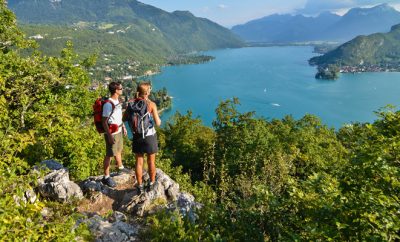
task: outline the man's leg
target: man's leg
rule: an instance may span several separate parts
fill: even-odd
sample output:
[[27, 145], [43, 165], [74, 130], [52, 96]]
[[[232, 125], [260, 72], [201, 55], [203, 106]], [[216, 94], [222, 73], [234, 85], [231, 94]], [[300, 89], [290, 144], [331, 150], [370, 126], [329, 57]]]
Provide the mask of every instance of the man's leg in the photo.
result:
[[136, 160], [135, 172], [138, 185], [142, 185], [143, 166], [143, 163], [144, 159], [143, 154], [135, 154]]
[[106, 155], [103, 162], [104, 176], [108, 177], [110, 174], [110, 167], [111, 157], [107, 156]]
[[155, 164], [156, 154], [147, 154], [147, 160], [148, 168], [149, 172], [150, 180], [152, 183], [155, 182], [156, 172], [156, 168]]
[[114, 156], [116, 160], [117, 169], [122, 170], [124, 167], [122, 163], [122, 157], [123, 143], [123, 139], [122, 132], [118, 133], [120, 134], [116, 134], [115, 138], [116, 142], [114, 145], [115, 146], [113, 152], [114, 152]]
[[122, 156], [121, 153], [118, 153], [114, 156], [116, 160], [117, 169], [118, 168], [120, 169], [123, 168], [122, 160]]

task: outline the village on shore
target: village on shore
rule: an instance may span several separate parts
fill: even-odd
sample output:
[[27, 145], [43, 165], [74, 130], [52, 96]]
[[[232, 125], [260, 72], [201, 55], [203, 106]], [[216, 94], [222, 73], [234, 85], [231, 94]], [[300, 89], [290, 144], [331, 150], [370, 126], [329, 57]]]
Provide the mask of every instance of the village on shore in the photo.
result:
[[400, 64], [387, 64], [383, 65], [369, 65], [349, 66], [341, 66], [340, 69], [340, 73], [352, 73], [371, 72], [400, 72]]

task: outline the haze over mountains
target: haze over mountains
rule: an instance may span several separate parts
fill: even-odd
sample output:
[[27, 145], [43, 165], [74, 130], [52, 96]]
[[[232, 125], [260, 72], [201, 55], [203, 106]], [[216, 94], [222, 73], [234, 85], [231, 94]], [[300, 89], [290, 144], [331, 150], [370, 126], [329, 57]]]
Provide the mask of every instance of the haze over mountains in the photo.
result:
[[[20, 24], [23, 24], [30, 34], [41, 34], [44, 38], [56, 40], [62, 37], [70, 38], [77, 43], [88, 44], [100, 53], [112, 53], [112, 48], [119, 49], [117, 54], [140, 58], [147, 55], [152, 56], [156, 59], [172, 54], [212, 49], [242, 47], [244, 43], [229, 30], [207, 19], [196, 17], [189, 12], [183, 11], [177, 11], [170, 13], [149, 5], [133, 0], [34, 0], [8, 0], [8, 6], [15, 13]], [[65, 43], [65, 38], [59, 41]]]
[[244, 39], [249, 42], [286, 43], [316, 41], [329, 41], [344, 42], [350, 40], [359, 35], [366, 35], [381, 32], [388, 32], [392, 26], [400, 23], [400, 13], [387, 4], [382, 4], [371, 8], [354, 8], [348, 11], [345, 15], [341, 16], [327, 12], [323, 13], [316, 17], [308, 17], [301, 15], [280, 15], [276, 14], [259, 19], [251, 21], [242, 25], [233, 26], [232, 31]]

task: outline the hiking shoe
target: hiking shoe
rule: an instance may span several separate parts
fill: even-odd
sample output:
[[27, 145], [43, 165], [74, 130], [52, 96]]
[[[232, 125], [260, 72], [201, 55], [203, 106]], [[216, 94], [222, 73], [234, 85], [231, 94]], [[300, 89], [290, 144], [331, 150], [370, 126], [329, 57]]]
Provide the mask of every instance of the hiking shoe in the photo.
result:
[[154, 189], [155, 183], [156, 182], [149, 182], [146, 188], [147, 188], [148, 193], [149, 192]]
[[141, 185], [136, 186], [137, 195], [139, 195], [143, 193], [144, 193], [145, 189], [144, 191], [144, 185], [143, 184]]
[[110, 177], [106, 178], [103, 177], [102, 182], [104, 184], [108, 186], [113, 188], [114, 187], [117, 185], [114, 180]]
[[118, 168], [117, 175], [125, 174], [129, 174], [130, 172], [130, 170], [124, 167], [125, 168], [119, 169]]

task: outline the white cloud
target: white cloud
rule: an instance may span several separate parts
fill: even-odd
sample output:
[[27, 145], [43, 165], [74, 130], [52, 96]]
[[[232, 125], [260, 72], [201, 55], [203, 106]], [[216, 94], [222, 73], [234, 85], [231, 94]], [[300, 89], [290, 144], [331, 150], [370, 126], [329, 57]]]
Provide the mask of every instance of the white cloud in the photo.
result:
[[225, 8], [229, 7], [223, 4], [219, 4], [218, 7], [218, 8], [223, 9], [227, 9]]

